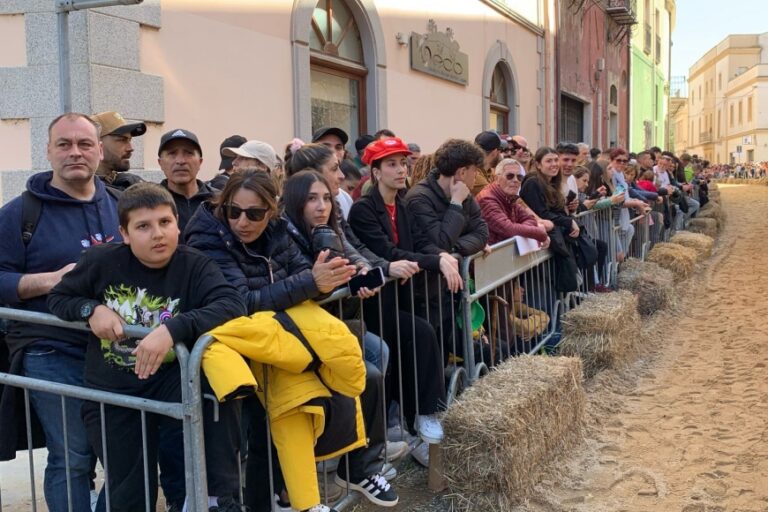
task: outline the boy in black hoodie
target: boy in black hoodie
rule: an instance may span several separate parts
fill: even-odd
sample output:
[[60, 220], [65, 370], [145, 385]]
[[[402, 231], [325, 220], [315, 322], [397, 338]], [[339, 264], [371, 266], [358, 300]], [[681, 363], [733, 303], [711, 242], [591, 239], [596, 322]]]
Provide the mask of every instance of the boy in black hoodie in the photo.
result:
[[[227, 282], [214, 262], [195, 250], [178, 244], [179, 233], [175, 203], [167, 191], [155, 184], [141, 183], [127, 189], [117, 205], [123, 244], [107, 244], [87, 251], [76, 265], [49, 294], [48, 305], [53, 313], [65, 320], [87, 320], [96, 338], [87, 346], [84, 381], [87, 387], [172, 403], [181, 401], [181, 378], [173, 347], [174, 343], [183, 343], [191, 348], [197, 338], [209, 330], [245, 313], [245, 307], [238, 291]], [[112, 511], [132, 511], [145, 509], [144, 466], [142, 459], [142, 419], [139, 411], [105, 405], [106, 447], [102, 446], [100, 404], [87, 402], [82, 409], [89, 441], [102, 462], [107, 451], [110, 500]], [[241, 510], [234, 499], [239, 493], [238, 463], [239, 421], [238, 401], [219, 405], [219, 422], [212, 422], [212, 407], [206, 404], [204, 414], [208, 484], [212, 510]], [[147, 460], [150, 506], [154, 507], [157, 496], [157, 469], [158, 429], [176, 421], [178, 436], [182, 433], [178, 420], [152, 414], [146, 414]], [[122, 328], [125, 323], [154, 328], [141, 340], [126, 339]], [[105, 500], [102, 492], [97, 510], [103, 509]]]

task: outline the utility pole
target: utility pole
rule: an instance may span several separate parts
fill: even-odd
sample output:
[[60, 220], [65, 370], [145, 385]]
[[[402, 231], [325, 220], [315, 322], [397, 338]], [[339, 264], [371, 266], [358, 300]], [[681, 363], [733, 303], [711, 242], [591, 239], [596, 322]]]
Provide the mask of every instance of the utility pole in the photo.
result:
[[84, 10], [93, 8], [123, 5], [133, 5], [140, 4], [144, 0], [55, 0], [55, 10], [57, 17], [59, 47], [59, 85], [60, 107], [61, 113], [72, 112], [72, 99], [70, 69], [69, 17], [69, 13], [73, 11]]

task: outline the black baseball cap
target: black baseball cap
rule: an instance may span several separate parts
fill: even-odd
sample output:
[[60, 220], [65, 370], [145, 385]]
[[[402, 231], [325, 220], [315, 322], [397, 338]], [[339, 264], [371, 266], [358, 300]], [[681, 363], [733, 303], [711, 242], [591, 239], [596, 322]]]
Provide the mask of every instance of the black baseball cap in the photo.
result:
[[232, 169], [233, 162], [235, 157], [222, 155], [222, 151], [226, 148], [237, 148], [247, 142], [246, 138], [240, 135], [234, 135], [227, 138], [221, 143], [220, 148], [221, 159], [222, 158], [219, 168], [219, 170], [228, 169]]
[[313, 143], [327, 135], [336, 135], [341, 141], [343, 145], [346, 145], [349, 139], [347, 133], [343, 130], [339, 128], [335, 127], [324, 127], [314, 132], [311, 140]]
[[362, 155], [366, 147], [375, 140], [373, 136], [365, 134], [358, 138], [355, 142], [355, 147], [358, 154]]
[[193, 143], [202, 157], [202, 149], [196, 135], [188, 130], [176, 129], [165, 133], [161, 138], [158, 150], [158, 155], [159, 157], [165, 145], [174, 140], [181, 139], [187, 140]]
[[488, 153], [496, 149], [501, 148], [502, 144], [502, 140], [498, 133], [494, 131], [489, 130], [482, 132], [476, 136], [474, 142], [482, 148]]

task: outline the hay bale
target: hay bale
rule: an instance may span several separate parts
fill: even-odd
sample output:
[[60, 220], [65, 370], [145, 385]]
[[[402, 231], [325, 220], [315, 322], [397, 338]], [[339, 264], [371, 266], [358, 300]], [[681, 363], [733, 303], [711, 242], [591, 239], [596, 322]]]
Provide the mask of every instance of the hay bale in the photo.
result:
[[593, 295], [584, 299], [580, 305], [566, 313], [562, 319], [562, 340], [558, 348], [560, 353], [567, 356], [577, 356], [581, 357], [585, 375], [592, 378], [601, 369], [616, 368], [633, 359], [640, 332], [637, 297], [627, 290], [614, 293]]
[[694, 249], [697, 253], [700, 260], [708, 258], [711, 254], [714, 243], [714, 239], [701, 233], [696, 233], [685, 231], [680, 231], [670, 239], [670, 242]]
[[661, 267], [655, 263], [645, 262], [634, 258], [630, 258], [620, 265], [617, 282], [619, 289], [629, 291], [636, 295], [638, 312], [645, 317], [660, 311], [667, 310], [675, 305], [674, 278], [670, 271]]
[[555, 460], [580, 442], [583, 430], [585, 407], [585, 395], [582, 382], [580, 361], [575, 358], [530, 356], [522, 356], [506, 360], [477, 382], [454, 401], [443, 418], [445, 436], [442, 443], [445, 477], [458, 510], [509, 511], [518, 500], [530, 495], [541, 478], [556, 469]]
[[701, 233], [713, 238], [717, 236], [718, 230], [718, 221], [713, 218], [697, 218], [690, 219], [689, 223], [688, 230], [695, 233]]
[[648, 254], [647, 261], [659, 264], [662, 267], [671, 271], [676, 281], [682, 280], [690, 276], [694, 269], [697, 258], [696, 252], [692, 249], [678, 244], [670, 243], [657, 243]]

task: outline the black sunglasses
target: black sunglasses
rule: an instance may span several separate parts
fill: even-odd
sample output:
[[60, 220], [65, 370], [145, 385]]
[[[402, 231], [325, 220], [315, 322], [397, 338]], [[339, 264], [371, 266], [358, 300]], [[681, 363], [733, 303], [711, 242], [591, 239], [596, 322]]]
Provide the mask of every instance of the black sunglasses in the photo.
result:
[[516, 180], [520, 182], [522, 181], [522, 175], [518, 173], [507, 173], [504, 178], [508, 181]]
[[265, 217], [269, 210], [268, 208], [261, 208], [253, 207], [244, 209], [231, 204], [226, 207], [228, 219], [235, 220], [239, 219], [243, 212], [245, 213], [248, 220], [253, 221], [262, 221]]
[[627, 159], [616, 159], [617, 164], [618, 163], [626, 164], [630, 161]]

